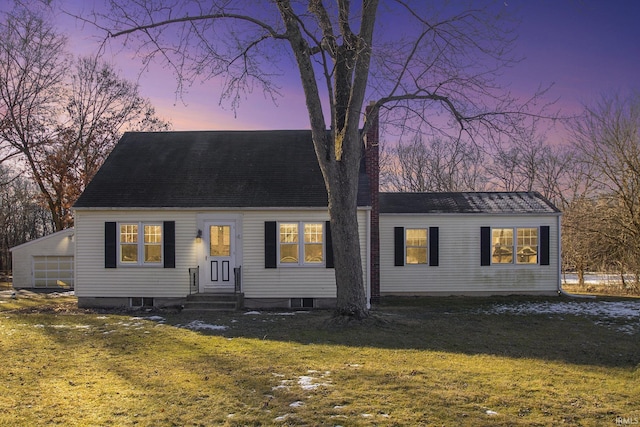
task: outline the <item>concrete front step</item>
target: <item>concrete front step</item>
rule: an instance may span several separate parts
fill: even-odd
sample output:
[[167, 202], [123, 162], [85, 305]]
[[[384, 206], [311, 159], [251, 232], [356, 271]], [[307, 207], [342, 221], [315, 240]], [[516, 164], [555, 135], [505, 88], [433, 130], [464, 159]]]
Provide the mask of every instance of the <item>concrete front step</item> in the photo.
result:
[[187, 296], [187, 300], [182, 311], [235, 311], [241, 309], [243, 306], [244, 294], [240, 293], [208, 293], [206, 294], [192, 294]]

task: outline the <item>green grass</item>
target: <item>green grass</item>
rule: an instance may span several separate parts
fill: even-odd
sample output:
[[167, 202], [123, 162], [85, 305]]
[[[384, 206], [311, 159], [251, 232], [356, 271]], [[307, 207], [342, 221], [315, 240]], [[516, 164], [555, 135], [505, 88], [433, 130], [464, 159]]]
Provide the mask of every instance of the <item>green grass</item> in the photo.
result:
[[[330, 312], [318, 311], [285, 315], [270, 311], [251, 316], [240, 313], [201, 315], [172, 312], [104, 312], [76, 309], [74, 299], [38, 297], [0, 300], [0, 350], [4, 360], [0, 373], [0, 426], [62, 425], [67, 426], [210, 426], [306, 425], [349, 426], [556, 425], [615, 426], [617, 417], [640, 420], [640, 319], [604, 321], [586, 316], [491, 314], [490, 308], [498, 305], [559, 300], [535, 298], [450, 298], [393, 300], [376, 308], [374, 320], [343, 328], [326, 327]], [[194, 331], [181, 327], [195, 320], [229, 327], [222, 331]], [[163, 316], [165, 323], [142, 318], [152, 315]], [[635, 327], [631, 332], [618, 329], [626, 322]]]

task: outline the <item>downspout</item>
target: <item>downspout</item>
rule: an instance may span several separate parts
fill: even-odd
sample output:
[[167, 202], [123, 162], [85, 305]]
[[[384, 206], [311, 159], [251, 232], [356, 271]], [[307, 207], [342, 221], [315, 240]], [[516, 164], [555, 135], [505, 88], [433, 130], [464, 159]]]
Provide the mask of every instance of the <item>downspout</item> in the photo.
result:
[[557, 218], [558, 242], [557, 241], [558, 253], [557, 280], [557, 284], [558, 294], [559, 295], [571, 298], [596, 299], [596, 297], [592, 295], [581, 295], [569, 293], [562, 289], [562, 258], [561, 231], [561, 215], [558, 215]]

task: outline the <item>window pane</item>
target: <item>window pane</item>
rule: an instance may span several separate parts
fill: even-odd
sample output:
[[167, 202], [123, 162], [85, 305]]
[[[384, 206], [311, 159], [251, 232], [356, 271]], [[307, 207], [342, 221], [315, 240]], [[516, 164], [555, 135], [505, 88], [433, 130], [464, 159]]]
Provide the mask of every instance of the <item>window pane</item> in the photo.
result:
[[319, 223], [305, 223], [304, 226], [304, 238], [305, 243], [323, 243], [323, 224]]
[[322, 244], [305, 244], [304, 250], [305, 252], [305, 263], [323, 263], [323, 248]]
[[405, 233], [406, 247], [406, 264], [427, 264], [427, 229], [406, 229]]
[[121, 244], [120, 247], [121, 258], [120, 261], [124, 263], [134, 263], [138, 261], [138, 244]]
[[427, 241], [427, 229], [406, 229], [406, 243], [407, 247], [414, 246], [412, 247], [418, 246], [422, 247], [426, 247]]
[[162, 257], [161, 250], [162, 249], [161, 245], [145, 245], [144, 250], [144, 262], [158, 262], [158, 263], [162, 261]]
[[144, 225], [144, 242], [147, 243], [158, 243], [158, 244], [162, 242], [162, 227], [159, 225]]
[[298, 243], [298, 223], [280, 223], [280, 243]]
[[225, 225], [217, 225], [215, 226], [210, 226], [210, 256], [230, 256], [231, 249], [230, 246], [230, 240], [231, 226]]
[[298, 223], [281, 223], [279, 230], [280, 252], [280, 263], [298, 263], [299, 259], [298, 234]]
[[280, 244], [280, 263], [298, 263], [298, 246], [290, 244]]
[[510, 228], [492, 229], [492, 263], [513, 263], [513, 229]]
[[537, 264], [538, 242], [538, 228], [517, 228], [517, 263], [532, 264]]
[[120, 227], [120, 243], [137, 243], [138, 239], [138, 224], [122, 224]]
[[426, 248], [407, 247], [406, 254], [406, 264], [427, 264], [427, 252]]

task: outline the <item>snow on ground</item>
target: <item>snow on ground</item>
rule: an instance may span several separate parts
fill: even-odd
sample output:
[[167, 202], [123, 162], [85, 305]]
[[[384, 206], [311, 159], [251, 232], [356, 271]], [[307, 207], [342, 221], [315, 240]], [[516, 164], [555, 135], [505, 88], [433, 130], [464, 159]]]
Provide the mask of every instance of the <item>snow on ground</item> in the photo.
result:
[[533, 314], [564, 315], [616, 318], [640, 319], [640, 300], [637, 301], [618, 301], [614, 302], [606, 301], [598, 301], [542, 302], [530, 302], [514, 304], [498, 304], [493, 306], [488, 313], [501, 314], [518, 314], [522, 315]]
[[568, 315], [588, 317], [593, 319], [594, 323], [630, 335], [640, 332], [640, 300], [630, 300], [628, 301], [574, 301], [509, 303], [493, 305], [490, 309], [482, 311], [484, 314], [536, 315], [562, 316]]
[[[618, 274], [596, 273], [585, 273], [584, 278], [584, 283], [592, 285], [617, 285], [621, 283], [621, 276]], [[579, 284], [577, 273], [562, 273], [562, 279], [563, 283], [568, 284]], [[635, 281], [635, 275], [625, 275], [625, 280], [631, 282]]]
[[193, 330], [214, 330], [219, 331], [228, 329], [228, 326], [221, 325], [217, 325], [209, 324], [199, 320], [195, 320], [185, 325], [177, 325], [175, 326]]

